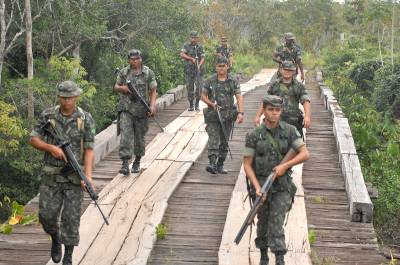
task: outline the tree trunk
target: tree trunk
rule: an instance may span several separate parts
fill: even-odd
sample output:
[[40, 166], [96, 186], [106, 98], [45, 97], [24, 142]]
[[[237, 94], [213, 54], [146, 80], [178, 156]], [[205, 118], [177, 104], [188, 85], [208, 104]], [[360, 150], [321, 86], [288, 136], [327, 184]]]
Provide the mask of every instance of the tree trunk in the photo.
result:
[[[75, 44], [75, 46], [72, 52], [72, 54], [74, 58], [79, 60], [80, 62], [80, 43], [81, 45], [80, 41], [77, 41]], [[77, 67], [74, 72], [76, 74], [80, 73], [79, 72], [79, 67]]]
[[5, 52], [6, 32], [5, 10], [5, 2], [4, 0], [0, 0], [0, 34], [1, 32], [0, 39], [0, 95], [3, 91], [2, 86], [2, 71], [4, 62]]
[[[31, 9], [30, 0], [25, 0], [25, 7], [26, 29], [26, 33], [25, 31], [26, 39], [26, 45], [27, 67], [27, 74], [28, 80], [32, 80], [33, 78], [33, 63], [32, 42], [32, 24]], [[34, 103], [33, 90], [31, 85], [29, 84], [27, 89], [28, 99], [28, 119], [33, 119], [34, 115]]]
[[393, 1], [392, 8], [392, 19], [391, 24], [392, 22], [391, 29], [391, 56], [392, 72], [394, 71], [394, 27], [395, 11], [395, 7], [396, 3], [394, 2]]

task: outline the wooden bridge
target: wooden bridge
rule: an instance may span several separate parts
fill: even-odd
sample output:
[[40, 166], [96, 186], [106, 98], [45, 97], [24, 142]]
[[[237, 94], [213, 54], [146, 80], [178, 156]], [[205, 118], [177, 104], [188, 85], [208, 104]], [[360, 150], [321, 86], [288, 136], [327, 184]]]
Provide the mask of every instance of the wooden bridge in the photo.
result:
[[[100, 196], [99, 203], [111, 223], [109, 227], [105, 225], [93, 204], [86, 198], [81, 220], [81, 241], [74, 253], [74, 264], [100, 265], [123, 264], [175, 265], [258, 264], [259, 254], [253, 243], [255, 228], [249, 229], [239, 246], [234, 245], [233, 239], [249, 209], [242, 167], [242, 152], [245, 134], [253, 127], [252, 119], [274, 70], [265, 69], [242, 85], [245, 103], [245, 122], [234, 129], [233, 138], [230, 142], [233, 158], [226, 161], [227, 175], [211, 175], [204, 170], [208, 162], [206, 149], [207, 137], [202, 113], [184, 111], [187, 106], [183, 86], [172, 90], [158, 100], [158, 118], [165, 130], [162, 134], [152, 122], [146, 139], [147, 147], [142, 166], [146, 169], [140, 173], [125, 177], [117, 173], [121, 165], [117, 151], [118, 142], [114, 125], [96, 136], [96, 167], [94, 171], [95, 184]], [[306, 265], [331, 264], [372, 265], [385, 264], [385, 260], [379, 253], [376, 237], [372, 224], [372, 205], [365, 187], [347, 121], [331, 92], [323, 83], [319, 73], [315, 76], [309, 73], [306, 83], [312, 102], [312, 127], [307, 132], [307, 144], [312, 158], [303, 165], [295, 168], [294, 179], [298, 189], [294, 205], [288, 216], [285, 230], [289, 251], [286, 257], [286, 264]], [[49, 259], [50, 240], [39, 225], [17, 227], [11, 235], [0, 234], [0, 265], [53, 264]], [[156, 228], [161, 222], [166, 228], [166, 238], [157, 240]], [[26, 206], [29, 211], [37, 211], [37, 197]], [[310, 243], [308, 233], [313, 235]]]

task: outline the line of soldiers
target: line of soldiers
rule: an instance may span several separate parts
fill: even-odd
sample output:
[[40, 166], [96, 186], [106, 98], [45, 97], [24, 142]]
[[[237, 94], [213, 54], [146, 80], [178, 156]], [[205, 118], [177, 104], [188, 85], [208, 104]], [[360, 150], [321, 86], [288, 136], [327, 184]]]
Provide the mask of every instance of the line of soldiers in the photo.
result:
[[[260, 187], [271, 170], [276, 172], [276, 179], [267, 200], [258, 216], [256, 245], [261, 251], [260, 265], [268, 264], [267, 248], [276, 254], [276, 264], [283, 265], [286, 251], [283, 224], [286, 213], [291, 207], [296, 189], [291, 178], [291, 167], [308, 159], [308, 152], [302, 139], [303, 126], [308, 129], [311, 123], [310, 116], [310, 100], [304, 85], [296, 80], [297, 69], [300, 69], [302, 81], [304, 77], [300, 48], [294, 44], [293, 34], [286, 33], [286, 45], [274, 51], [273, 59], [280, 64], [274, 80], [269, 83], [264, 97], [254, 119], [256, 127], [246, 135], [244, 154], [244, 167], [246, 174], [252, 185], [252, 199], [260, 195]], [[93, 154], [95, 131], [95, 123], [91, 115], [76, 105], [82, 90], [72, 81], [63, 81], [57, 87], [58, 105], [45, 110], [41, 114], [30, 135], [30, 144], [35, 148], [44, 152], [44, 163], [40, 188], [39, 207], [39, 219], [45, 231], [52, 238], [51, 257], [55, 263], [60, 262], [62, 257], [61, 245], [66, 246], [62, 265], [72, 265], [72, 254], [75, 246], [79, 245], [79, 233], [80, 215], [85, 185], [74, 171], [70, 170], [66, 156], [51, 134], [44, 130], [45, 125], [49, 122], [63, 134], [63, 138], [69, 142], [90, 183], [92, 183]], [[235, 122], [239, 124], [244, 121], [244, 107], [239, 82], [228, 73], [233, 65], [233, 57], [225, 36], [221, 40], [221, 45], [216, 48], [216, 73], [203, 83], [203, 66], [205, 62], [204, 48], [199, 44], [197, 32], [190, 32], [190, 42], [184, 44], [180, 56], [186, 61], [185, 68], [186, 85], [188, 93], [189, 111], [199, 111], [200, 98], [208, 107], [203, 109], [208, 137], [208, 153], [209, 163], [205, 169], [212, 175], [227, 174], [224, 165], [229, 149], [228, 140]], [[122, 161], [122, 168], [118, 171], [124, 175], [129, 175], [129, 161], [135, 156], [131, 169], [132, 173], [140, 173], [140, 160], [145, 154], [145, 135], [148, 130], [148, 118], [156, 114], [157, 83], [154, 72], [143, 64], [141, 52], [136, 49], [128, 51], [128, 66], [122, 69], [113, 89], [121, 95], [117, 108], [118, 114], [118, 133], [121, 134], [119, 156]], [[296, 150], [296, 155], [286, 163], [278, 165], [289, 149]], [[148, 103], [150, 112], [139, 102], [138, 96], [142, 97]], [[127, 80], [135, 87], [139, 95], [135, 95], [129, 88]], [[304, 117], [298, 106], [299, 102], [304, 105]], [[259, 125], [262, 114], [265, 120]]]

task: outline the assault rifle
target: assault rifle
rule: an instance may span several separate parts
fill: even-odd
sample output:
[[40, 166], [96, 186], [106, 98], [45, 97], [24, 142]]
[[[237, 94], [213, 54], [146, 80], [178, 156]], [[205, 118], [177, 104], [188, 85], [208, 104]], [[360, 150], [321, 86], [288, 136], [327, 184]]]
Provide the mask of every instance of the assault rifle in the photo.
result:
[[227, 129], [224, 122], [220, 112], [220, 108], [217, 104], [216, 109], [216, 111], [218, 115], [218, 119], [221, 126], [221, 128], [223, 132], [224, 137], [227, 144], [228, 152], [229, 150], [230, 157], [232, 160], [232, 154], [228, 143], [229, 139], [229, 135], [228, 134]]
[[[272, 185], [276, 176], [275, 172], [274, 171], [270, 173], [270, 174], [261, 188], [261, 192], [262, 196], [257, 196], [250, 211], [247, 216], [238, 233], [234, 241], [237, 245], [240, 242], [247, 229], [247, 227], [251, 225], [253, 222], [253, 220], [259, 209], [263, 204]], [[296, 151], [292, 149], [290, 149], [288, 153], [285, 156], [280, 163], [281, 164], [285, 163], [291, 159], [296, 155]], [[249, 200], [252, 200], [251, 199], [249, 195]]]
[[[109, 225], [108, 221], [97, 202], [98, 196], [93, 187], [86, 176], [78, 162], [72, 150], [69, 142], [62, 138], [60, 133], [56, 127], [49, 120], [40, 128], [51, 134], [54, 139], [58, 142], [58, 146], [62, 149], [67, 158], [69, 165], [72, 169], [72, 170], [76, 172], [84, 183], [86, 190], [103, 217], [105, 224]], [[50, 124], [51, 130], [47, 129]]]
[[[117, 75], [117, 73], [123, 78], [132, 94], [136, 97], [146, 110], [149, 114], [150, 113], [152, 112], [149, 106], [145, 100], [143, 98], [138, 91], [132, 84], [131, 80], [128, 80], [125, 75], [121, 72], [119, 68], [116, 68], [115, 72]], [[151, 115], [151, 116], [154, 120], [163, 133], [164, 131], [163, 127], [159, 124], [158, 120], [153, 116], [155, 115]]]
[[198, 95], [200, 98], [201, 94], [201, 88], [202, 90], [201, 83], [201, 72], [199, 67], [200, 59], [199, 60], [197, 49], [198, 51], [198, 45], [196, 45], [195, 50], [196, 55], [195, 60], [196, 61], [195, 65], [196, 69], [195, 82], [196, 88], [198, 92]]

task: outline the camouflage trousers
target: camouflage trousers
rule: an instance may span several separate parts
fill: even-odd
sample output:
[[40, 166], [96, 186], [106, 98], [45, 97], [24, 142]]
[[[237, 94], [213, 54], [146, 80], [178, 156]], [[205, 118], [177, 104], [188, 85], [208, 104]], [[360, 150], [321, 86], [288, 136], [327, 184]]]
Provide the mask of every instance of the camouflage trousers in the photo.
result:
[[202, 74], [199, 74], [198, 79], [196, 77], [196, 72], [192, 70], [188, 69], [190, 70], [185, 70], [185, 77], [186, 85], [188, 100], [192, 102], [195, 98], [197, 102], [199, 100], [200, 100], [202, 90], [203, 82]]
[[[215, 122], [207, 122], [206, 128], [205, 128], [207, 133], [209, 137], [208, 142], [208, 158], [212, 155], [216, 155], [220, 161], [224, 161], [226, 158], [228, 151], [228, 139], [225, 139], [224, 134], [222, 130], [221, 124], [217, 121]], [[230, 136], [232, 129], [233, 124], [232, 120], [228, 119], [228, 120], [224, 121], [225, 127], [227, 131], [228, 137]]]
[[80, 220], [81, 206], [83, 199], [83, 191], [80, 185], [76, 185], [69, 182], [56, 182], [50, 185], [45, 184], [41, 184], [40, 188], [39, 205], [39, 220], [42, 225], [45, 232], [51, 235], [59, 235], [61, 244], [76, 246], [79, 244], [79, 232]]
[[292, 197], [288, 191], [277, 191], [275, 192], [270, 192], [268, 196], [267, 201], [263, 204], [258, 212], [257, 216], [258, 220], [257, 225], [257, 237], [255, 240], [256, 247], [261, 249], [265, 249], [269, 247], [273, 253], [278, 252], [284, 254], [288, 251], [287, 250], [285, 242], [284, 223], [286, 215], [290, 208], [292, 203]]
[[144, 156], [145, 152], [145, 136], [148, 130], [148, 117], [134, 117], [131, 113], [127, 112], [121, 112], [119, 123], [121, 139], [120, 137], [119, 157], [122, 159], [131, 159], [132, 155], [132, 149], [135, 156]]

